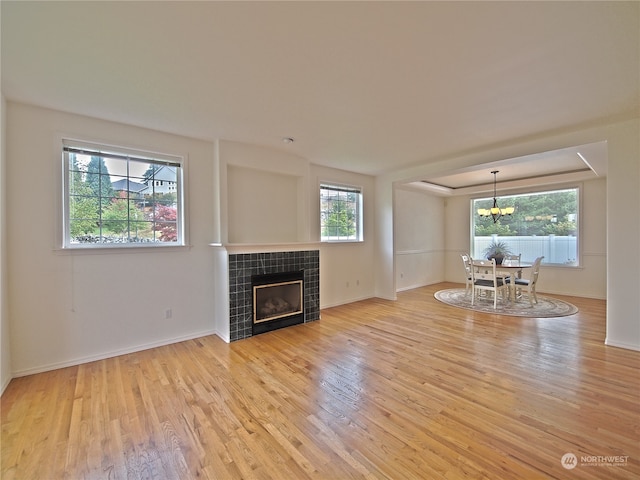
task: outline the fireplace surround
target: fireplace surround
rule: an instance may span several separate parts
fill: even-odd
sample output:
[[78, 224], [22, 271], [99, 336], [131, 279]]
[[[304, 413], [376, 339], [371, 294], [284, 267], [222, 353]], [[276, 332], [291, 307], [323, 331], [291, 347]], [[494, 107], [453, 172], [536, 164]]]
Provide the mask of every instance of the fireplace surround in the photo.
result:
[[283, 274], [287, 272], [301, 272], [303, 281], [303, 305], [302, 322], [308, 322], [318, 320], [320, 316], [319, 285], [319, 250], [301, 250], [299, 251], [268, 252], [229, 254], [229, 317], [230, 324], [229, 341], [234, 341], [250, 337], [258, 332], [254, 333], [253, 322], [254, 305], [253, 296], [252, 277], [260, 275]]

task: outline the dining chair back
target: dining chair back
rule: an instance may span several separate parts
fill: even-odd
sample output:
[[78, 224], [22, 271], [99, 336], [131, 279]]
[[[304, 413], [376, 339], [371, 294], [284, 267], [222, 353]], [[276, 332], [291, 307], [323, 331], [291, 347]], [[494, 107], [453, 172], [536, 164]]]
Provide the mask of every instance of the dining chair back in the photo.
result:
[[516, 254], [518, 255], [512, 254], [507, 254], [506, 256], [505, 254], [502, 264], [505, 265], [519, 265], [521, 261], [521, 254]]
[[533, 303], [538, 303], [536, 292], [536, 287], [537, 285], [541, 261], [545, 257], [543, 256], [536, 258], [531, 269], [525, 274], [525, 278], [515, 278], [515, 287], [522, 290], [526, 289], [530, 304], [533, 306]]
[[474, 305], [476, 294], [482, 291], [488, 291], [493, 292], [494, 306], [495, 310], [497, 307], [497, 298], [499, 291], [502, 295], [504, 302], [508, 295], [508, 285], [505, 279], [496, 273], [496, 265], [495, 258], [491, 260], [472, 260], [472, 274], [473, 278], [472, 287], [472, 305]]
[[472, 285], [473, 277], [471, 265], [472, 260], [469, 254], [462, 254], [461, 257], [463, 264], [465, 272], [465, 294], [468, 294], [472, 289]]
[[[516, 266], [520, 265], [521, 259], [521, 254], [506, 254], [503, 259], [501, 265], [508, 266]], [[514, 273], [509, 271], [502, 271], [502, 275], [506, 282], [510, 282], [510, 276]]]

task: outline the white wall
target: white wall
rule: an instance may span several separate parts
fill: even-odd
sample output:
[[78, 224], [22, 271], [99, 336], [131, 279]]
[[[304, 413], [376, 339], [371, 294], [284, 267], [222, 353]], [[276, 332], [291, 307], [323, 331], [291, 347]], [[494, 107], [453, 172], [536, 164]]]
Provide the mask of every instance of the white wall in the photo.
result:
[[[7, 119], [7, 197], [16, 199], [7, 215], [8, 272], [11, 280], [8, 290], [10, 322], [11, 375], [18, 376], [74, 364], [213, 333], [228, 339], [226, 256], [225, 248], [210, 246], [234, 240], [259, 244], [289, 241], [300, 245], [312, 239], [321, 251], [321, 307], [331, 306], [373, 296], [374, 282], [372, 255], [374, 242], [373, 217], [374, 190], [372, 177], [313, 166], [306, 160], [285, 152], [231, 142], [205, 142], [16, 103], [9, 103]], [[58, 234], [61, 156], [58, 143], [63, 136], [187, 156], [187, 199], [190, 247], [161, 250], [73, 252], [59, 250]], [[319, 181], [338, 181], [362, 186], [365, 200], [364, 242], [356, 244], [324, 245], [319, 244]], [[277, 184], [276, 209], [266, 210], [262, 207], [273, 199], [268, 189], [250, 198], [247, 191], [266, 182]], [[261, 222], [273, 210], [271, 221], [284, 216], [286, 220], [265, 233], [250, 224], [259, 217]], [[229, 215], [241, 216], [246, 223], [229, 222]], [[172, 309], [172, 319], [165, 318], [165, 310]]]
[[[7, 214], [7, 236], [12, 365], [14, 375], [21, 375], [213, 333], [213, 257], [209, 244], [212, 240], [216, 214], [213, 210], [214, 144], [147, 130], [9, 102], [7, 117], [7, 198], [12, 199]], [[124, 146], [187, 156], [186, 166], [190, 248], [139, 251], [63, 252], [57, 249], [59, 178], [61, 155], [57, 142], [60, 135]], [[166, 309], [172, 309], [172, 318], [165, 319]]]
[[299, 179], [295, 176], [229, 165], [227, 171], [228, 211], [228, 221], [229, 243], [279, 243], [296, 242], [298, 238], [298, 195], [297, 188]]
[[[393, 185], [419, 180], [424, 177], [504, 159], [513, 158], [572, 146], [604, 141], [608, 143], [608, 172], [606, 180], [606, 214], [589, 220], [606, 222], [606, 252], [607, 344], [640, 350], [640, 276], [636, 275], [640, 268], [640, 257], [629, 253], [638, 251], [640, 234], [640, 217], [637, 213], [640, 203], [640, 120], [635, 119], [554, 134], [534, 136], [525, 141], [504, 145], [498, 148], [467, 153], [459, 156], [437, 159], [431, 162], [376, 177], [376, 223], [379, 242], [376, 247], [376, 295], [385, 298], [394, 298], [396, 285], [394, 273], [395, 263], [393, 240], [383, 225], [388, 225], [393, 217]], [[453, 272], [460, 261], [459, 254], [468, 249], [468, 231], [466, 237], [464, 230], [469, 228], [469, 209], [466, 200], [447, 198], [445, 239], [447, 247], [445, 271]], [[584, 291], [587, 295], [599, 296], [602, 290], [601, 264], [605, 260], [600, 253], [601, 240], [595, 240], [584, 252], [589, 274], [579, 281], [582, 286], [595, 282]], [[558, 285], [573, 280], [559, 276], [555, 280]], [[592, 184], [593, 190], [602, 194], [602, 184]], [[603, 202], [604, 198], [599, 197], [589, 202]], [[458, 278], [454, 272], [452, 276], [447, 273], [447, 278]], [[454, 218], [456, 210], [463, 216]], [[586, 230], [598, 227], [592, 223]], [[465, 203], [463, 209], [458, 202]], [[570, 271], [564, 270], [563, 276]]]
[[462, 262], [460, 255], [464, 253], [470, 253], [470, 214], [469, 197], [463, 196], [450, 197], [445, 199], [445, 216], [446, 220], [444, 226], [447, 249], [445, 265], [445, 280], [460, 283], [465, 283], [465, 273], [462, 268]]
[[230, 316], [229, 293], [229, 268], [228, 253], [226, 249], [220, 245], [212, 247], [213, 264], [212, 267], [213, 289], [211, 293], [213, 301], [213, 311], [211, 312], [214, 322], [215, 333], [226, 342], [230, 342]]
[[396, 289], [399, 291], [440, 282], [445, 280], [444, 260], [445, 256], [445, 239], [443, 226], [445, 222], [444, 211], [445, 199], [420, 191], [399, 187], [395, 189], [394, 202], [394, 240], [396, 271]]
[[[396, 187], [394, 198], [394, 242], [395, 248], [396, 290], [400, 291], [443, 281], [464, 283], [464, 272], [459, 254], [470, 251], [470, 196], [459, 196], [443, 198], [406, 187]], [[580, 183], [582, 193], [581, 240], [582, 251], [580, 268], [543, 266], [538, 291], [602, 299], [606, 299], [606, 230], [601, 227], [606, 221], [606, 202], [601, 201], [606, 197], [606, 178]]]
[[337, 183], [361, 187], [363, 196], [363, 242], [335, 243], [320, 243], [320, 298], [321, 308], [347, 303], [375, 296], [375, 266], [373, 261], [375, 240], [374, 218], [375, 190], [373, 177], [315, 165], [311, 165], [309, 188], [309, 209], [310, 237], [316, 241], [320, 241], [320, 205], [319, 190], [321, 182]]
[[[565, 186], [581, 186], [582, 203], [580, 220], [581, 234], [581, 264], [579, 268], [542, 265], [537, 291], [602, 299], [606, 299], [606, 231], [603, 227], [606, 222], [606, 202], [602, 201], [606, 196], [606, 179], [603, 178]], [[470, 252], [470, 208], [471, 196], [459, 196], [447, 198], [446, 216], [447, 220], [445, 224], [448, 251], [446, 269], [446, 281], [464, 282], [464, 273], [459, 255], [464, 252]], [[561, 184], [556, 188], [563, 188]]]
[[[220, 173], [220, 206], [221, 234], [220, 243], [227, 244], [243, 243], [249, 244], [309, 242], [308, 211], [308, 191], [309, 163], [306, 159], [282, 150], [235, 142], [220, 140], [217, 145]], [[277, 190], [273, 191], [269, 184], [273, 184]]]
[[375, 296], [394, 301], [396, 297], [396, 286], [394, 236], [393, 225], [394, 211], [393, 198], [394, 188], [393, 181], [395, 177], [391, 175], [381, 175], [376, 177], [375, 182], [375, 246], [374, 262], [375, 270]]
[[[311, 164], [308, 160], [283, 150], [227, 141], [219, 141], [221, 192], [222, 244], [235, 249], [237, 244], [253, 244], [255, 249], [263, 251], [265, 245], [272, 244], [274, 249], [298, 248], [304, 244], [306, 248], [317, 248], [320, 252], [320, 297], [321, 309], [374, 296], [375, 288], [373, 255], [375, 242], [374, 217], [375, 190], [373, 177]], [[363, 242], [347, 243], [320, 243], [320, 213], [319, 188], [321, 182], [334, 182], [362, 187], [363, 196]], [[250, 245], [241, 250], [252, 249]]]
[[0, 395], [4, 390], [12, 378], [11, 355], [10, 332], [10, 322], [8, 310], [7, 267], [8, 258], [6, 244], [6, 170], [6, 102], [4, 96], [2, 96], [0, 110]]
[[640, 246], [640, 162], [640, 119], [635, 120], [608, 129], [609, 147], [609, 163], [607, 181], [607, 289], [608, 295], [606, 344], [640, 351], [640, 273], [640, 257], [637, 253]]
[[[600, 180], [585, 183], [585, 209], [591, 213], [585, 223], [585, 272], [597, 272], [607, 264], [607, 344], [640, 349], [640, 287], [637, 273], [640, 261], [629, 254], [638, 248], [640, 218], [617, 205], [640, 205], [639, 183], [638, 121], [587, 130], [434, 164], [375, 178], [314, 165], [289, 153], [229, 142], [210, 143], [9, 102], [3, 110], [4, 150], [0, 198], [6, 237], [2, 238], [3, 275], [2, 316], [2, 383], [7, 383], [9, 374], [22, 375], [211, 333], [225, 334], [221, 318], [226, 313], [219, 303], [227, 291], [218, 288], [224, 277], [224, 256], [208, 244], [228, 241], [227, 165], [251, 169], [258, 163], [265, 173], [295, 177], [297, 208], [295, 224], [297, 242], [319, 241], [319, 181], [332, 181], [362, 186], [365, 204], [364, 243], [321, 245], [321, 308], [370, 297], [394, 298], [396, 289], [416, 283], [438, 281], [443, 271], [445, 278], [455, 280], [460, 251], [468, 250], [469, 199], [447, 198], [440, 207], [439, 200], [405, 191], [394, 192], [393, 184], [427, 173], [594, 141], [609, 140], [609, 173], [605, 186]], [[62, 134], [107, 143], [188, 155], [188, 206], [191, 247], [158, 252], [69, 253], [57, 251], [58, 183], [61, 156], [55, 141]], [[423, 268], [434, 270], [434, 278], [419, 278], [421, 268], [412, 273], [405, 286], [396, 276], [395, 253], [423, 249], [418, 245], [424, 240], [432, 251], [445, 250], [444, 266], [433, 263]], [[410, 210], [423, 220], [421, 228], [412, 232], [409, 228]], [[602, 290], [601, 275], [585, 276], [597, 293]], [[404, 211], [397, 213], [398, 233], [394, 246], [393, 219], [394, 203]], [[596, 233], [604, 220], [607, 225], [607, 241]], [[557, 284], [577, 281], [557, 276]], [[164, 319], [168, 307], [173, 311], [173, 319]], [[421, 213], [420, 203], [435, 217]], [[602, 211], [604, 193], [607, 197], [606, 213]], [[290, 195], [295, 186], [285, 181]], [[579, 283], [591, 295], [582, 278]], [[427, 220], [434, 228], [424, 228]], [[608, 256], [601, 253], [606, 244]]]
[[[303, 158], [283, 150], [221, 140], [218, 144], [221, 186], [221, 245], [235, 251], [261, 251], [306, 248], [320, 250], [320, 299], [321, 309], [374, 296], [374, 262], [372, 262], [375, 232], [374, 227], [374, 207], [375, 193], [373, 177], [315, 165]], [[364, 241], [355, 243], [320, 244], [319, 186], [322, 181], [335, 182], [362, 187], [364, 207]], [[217, 295], [223, 298], [222, 286], [218, 283]], [[225, 266], [219, 256], [218, 264]]]

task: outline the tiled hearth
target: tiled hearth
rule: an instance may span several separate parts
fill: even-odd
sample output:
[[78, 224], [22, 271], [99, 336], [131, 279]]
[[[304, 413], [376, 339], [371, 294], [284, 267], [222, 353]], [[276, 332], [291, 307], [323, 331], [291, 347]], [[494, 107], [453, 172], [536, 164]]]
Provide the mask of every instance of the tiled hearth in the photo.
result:
[[305, 323], [320, 319], [319, 282], [319, 250], [305, 250], [303, 251], [269, 252], [229, 254], [229, 293], [230, 341], [235, 341], [252, 336], [252, 293], [251, 276], [300, 270], [304, 270], [304, 303]]

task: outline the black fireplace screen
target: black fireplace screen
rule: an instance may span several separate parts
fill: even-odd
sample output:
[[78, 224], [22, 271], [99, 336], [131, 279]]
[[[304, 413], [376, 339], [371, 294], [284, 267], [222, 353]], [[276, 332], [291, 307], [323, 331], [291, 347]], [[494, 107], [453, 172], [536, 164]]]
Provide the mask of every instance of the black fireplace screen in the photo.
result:
[[303, 297], [303, 280], [294, 280], [290, 281], [272, 283], [261, 285], [254, 285], [253, 290], [254, 322], [257, 323], [268, 321], [292, 315], [297, 315], [302, 313]]

